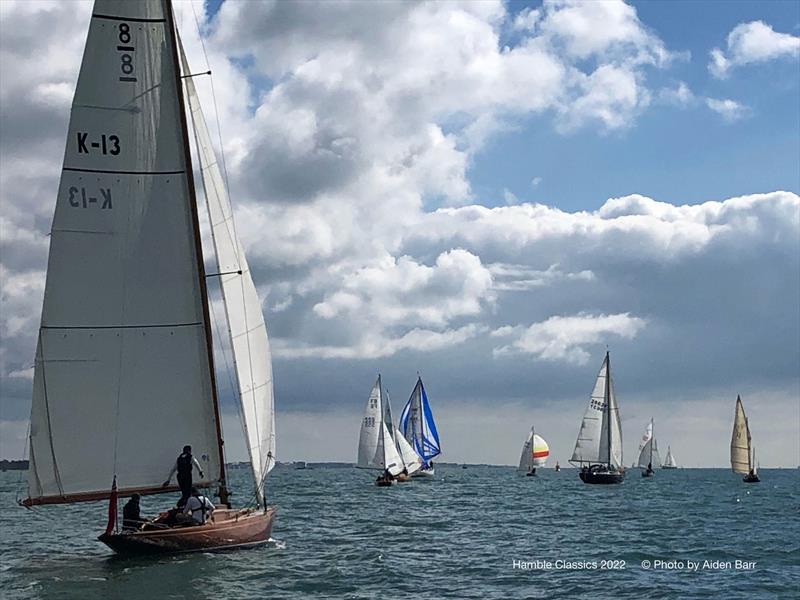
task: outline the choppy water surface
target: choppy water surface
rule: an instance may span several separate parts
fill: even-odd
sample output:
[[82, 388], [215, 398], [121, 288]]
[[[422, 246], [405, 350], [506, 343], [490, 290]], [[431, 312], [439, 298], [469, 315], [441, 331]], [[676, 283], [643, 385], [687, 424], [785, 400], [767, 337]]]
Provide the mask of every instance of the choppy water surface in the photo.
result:
[[[95, 539], [105, 526], [105, 502], [29, 510], [16, 506], [19, 473], [0, 473], [0, 597], [37, 599], [144, 598], [240, 599], [330, 597], [355, 598], [773, 598], [796, 597], [800, 575], [800, 472], [793, 470], [764, 470], [761, 484], [747, 485], [726, 469], [661, 471], [647, 481], [632, 471], [622, 486], [588, 486], [581, 483], [575, 470], [545, 470], [536, 478], [518, 477], [512, 468], [472, 466], [467, 469], [438, 465], [436, 477], [380, 489], [372, 485], [372, 473], [349, 468], [315, 467], [303, 470], [280, 466], [270, 476], [269, 496], [279, 510], [271, 544], [251, 550], [157, 558], [119, 559]], [[247, 497], [247, 471], [233, 470], [231, 476], [237, 499]], [[168, 497], [145, 497], [142, 504], [146, 513], [165, 507]], [[564, 568], [559, 561], [598, 563], [596, 568]], [[756, 562], [753, 569], [735, 569], [735, 560]], [[617, 561], [618, 570], [603, 570], [601, 561]], [[514, 568], [514, 560], [532, 564], [533, 569]], [[682, 562], [658, 568], [657, 560]], [[687, 560], [701, 563], [694, 572]], [[651, 569], [644, 569], [641, 561], [652, 561]]]

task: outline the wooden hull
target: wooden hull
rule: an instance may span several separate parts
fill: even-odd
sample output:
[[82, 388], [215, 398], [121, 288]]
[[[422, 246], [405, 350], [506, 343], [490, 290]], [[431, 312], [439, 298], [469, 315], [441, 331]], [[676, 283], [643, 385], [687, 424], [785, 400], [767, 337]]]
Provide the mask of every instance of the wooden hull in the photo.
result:
[[264, 511], [249, 509], [236, 510], [224, 509], [217, 509], [214, 513], [213, 519], [204, 525], [158, 529], [102, 535], [97, 538], [119, 554], [126, 555], [164, 554], [204, 551], [215, 551], [253, 546], [265, 543], [269, 540], [276, 511], [275, 507], [269, 507]]
[[588, 471], [580, 471], [579, 474], [581, 480], [587, 484], [619, 484], [623, 482], [624, 476], [624, 471], [590, 470]]

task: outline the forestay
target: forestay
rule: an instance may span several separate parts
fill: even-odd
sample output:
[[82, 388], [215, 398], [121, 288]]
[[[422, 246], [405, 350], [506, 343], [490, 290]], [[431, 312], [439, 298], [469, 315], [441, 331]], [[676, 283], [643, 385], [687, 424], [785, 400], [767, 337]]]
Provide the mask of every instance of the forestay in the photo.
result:
[[[217, 267], [232, 350], [244, 432], [252, 467], [258, 502], [263, 504], [263, 479], [275, 465], [275, 430], [271, 351], [260, 302], [242, 246], [237, 236], [231, 204], [218, 163], [193, 79], [187, 76], [184, 80], [193, 124], [197, 149], [217, 262]], [[180, 50], [183, 72], [189, 74], [190, 70], [181, 44]]]
[[183, 444], [191, 444], [207, 477], [205, 485], [222, 473], [222, 457], [216, 417], [202, 262], [178, 92], [175, 46], [162, 0], [130, 1], [96, 0], [72, 107], [64, 161], [51, 233], [45, 293], [35, 361], [31, 423], [28, 504], [82, 501], [108, 497], [113, 477], [117, 474], [120, 494], [157, 492]]

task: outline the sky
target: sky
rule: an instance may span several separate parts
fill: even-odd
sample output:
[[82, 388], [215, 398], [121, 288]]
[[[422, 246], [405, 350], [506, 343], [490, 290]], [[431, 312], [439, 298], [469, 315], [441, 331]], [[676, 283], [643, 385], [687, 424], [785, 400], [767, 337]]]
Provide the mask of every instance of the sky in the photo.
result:
[[[237, 224], [260, 296], [273, 352], [278, 459], [355, 461], [360, 419], [378, 371], [399, 411], [421, 373], [441, 432], [442, 461], [514, 464], [531, 423], [550, 442], [552, 460], [568, 461], [604, 352], [609, 349], [623, 427], [624, 462], [631, 464], [646, 423], [654, 417], [658, 441], [684, 466], [727, 466], [736, 394], [742, 395], [762, 467], [795, 467], [800, 457], [800, 2], [614, 2], [254, 2], [175, 2], [176, 19], [195, 72], [210, 66], [214, 78], [196, 78], [207, 118], [221, 140]], [[92, 4], [3, 0], [0, 4], [0, 458], [23, 457], [30, 405], [32, 369], [52, 218], [70, 110]], [[228, 374], [219, 374], [228, 460], [245, 459]]]

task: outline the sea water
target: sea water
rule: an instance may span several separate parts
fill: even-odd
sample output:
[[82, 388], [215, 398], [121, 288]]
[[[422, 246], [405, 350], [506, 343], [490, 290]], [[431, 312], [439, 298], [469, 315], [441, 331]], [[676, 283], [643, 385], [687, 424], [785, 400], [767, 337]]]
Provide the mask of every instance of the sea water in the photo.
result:
[[[800, 581], [800, 470], [762, 470], [759, 484], [743, 484], [741, 477], [723, 469], [685, 469], [658, 472], [647, 480], [631, 469], [623, 485], [593, 486], [583, 484], [574, 469], [540, 469], [538, 477], [521, 477], [510, 467], [472, 466], [468, 468], [438, 464], [435, 479], [422, 478], [383, 489], [372, 485], [374, 473], [346, 467], [314, 465], [304, 471], [281, 465], [269, 475], [268, 499], [279, 507], [271, 543], [254, 549], [150, 558], [119, 558], [95, 538], [105, 528], [106, 502], [28, 509], [16, 505], [17, 494], [25, 494], [18, 472], [0, 473], [0, 596], [4, 599], [141, 599], [400, 598], [650, 598], [796, 598]], [[235, 503], [249, 501], [247, 470], [230, 470]], [[169, 496], [143, 497], [142, 512], [154, 513], [176, 499]]]

